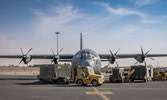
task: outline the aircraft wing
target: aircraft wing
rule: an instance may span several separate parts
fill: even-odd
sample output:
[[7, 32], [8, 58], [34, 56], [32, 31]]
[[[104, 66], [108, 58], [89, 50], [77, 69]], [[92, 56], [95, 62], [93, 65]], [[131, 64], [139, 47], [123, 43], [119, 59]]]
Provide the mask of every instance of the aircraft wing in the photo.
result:
[[167, 54], [148, 54], [147, 57], [167, 57]]
[[22, 55], [0, 55], [0, 58], [22, 58], [24, 56]]
[[[127, 58], [135, 58], [138, 54], [117, 54], [116, 57], [116, 59]], [[167, 54], [148, 54], [147, 57], [167, 57]], [[105, 62], [105, 59], [108, 59], [112, 56], [109, 54], [99, 54], [99, 55], [103, 62], [103, 59]], [[139, 54], [139, 55], [140, 55], [141, 54]]]
[[[74, 54], [60, 54], [59, 57], [60, 60], [58, 61], [72, 61], [72, 56], [73, 58]], [[53, 59], [53, 55], [28, 55], [32, 58], [30, 59]], [[0, 55], [0, 58], [23, 58], [23, 55]]]
[[[116, 57], [117, 59], [122, 58], [133, 58], [137, 55], [135, 54], [118, 54]], [[100, 58], [103, 59], [107, 59], [111, 57], [111, 54], [99, 54]]]

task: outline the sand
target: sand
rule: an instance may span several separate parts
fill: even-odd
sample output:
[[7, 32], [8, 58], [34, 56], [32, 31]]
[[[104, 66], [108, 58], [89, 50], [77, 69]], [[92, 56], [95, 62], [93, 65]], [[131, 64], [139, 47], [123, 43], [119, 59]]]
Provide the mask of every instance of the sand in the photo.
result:
[[39, 68], [33, 67], [14, 67], [0, 66], [0, 75], [38, 75], [39, 73]]

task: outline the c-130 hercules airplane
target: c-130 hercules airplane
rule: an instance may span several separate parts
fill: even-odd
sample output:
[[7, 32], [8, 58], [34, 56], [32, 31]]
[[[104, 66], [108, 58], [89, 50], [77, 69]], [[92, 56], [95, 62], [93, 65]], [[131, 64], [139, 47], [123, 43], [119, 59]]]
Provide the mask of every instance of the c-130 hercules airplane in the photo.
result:
[[[54, 64], [58, 64], [60, 60], [60, 62], [72, 62], [72, 67], [75, 68], [79, 65], [82, 66], [92, 66], [96, 74], [97, 73], [100, 71], [101, 67], [101, 61], [109, 61], [110, 64], [114, 64], [115, 61], [118, 66], [116, 59], [125, 58], [133, 58], [137, 60], [136, 64], [137, 62], [141, 63], [145, 62], [145, 58], [147, 57], [153, 60], [155, 59], [149, 57], [167, 57], [167, 54], [147, 54], [149, 53], [151, 49], [149, 50], [145, 53], [144, 52], [141, 46], [141, 54], [116, 54], [119, 52], [117, 51], [114, 55], [110, 49], [110, 54], [98, 54], [94, 51], [89, 49], [83, 49], [83, 44], [82, 33], [80, 33], [80, 51], [79, 51], [75, 54], [61, 54], [59, 53], [63, 50], [58, 51], [58, 37], [57, 40], [57, 54], [54, 53], [52, 49], [53, 55], [42, 55], [44, 54], [38, 55], [30, 55], [29, 53], [32, 49], [32, 48], [28, 50], [28, 51], [25, 55], [23, 52], [22, 48], [20, 48], [22, 55], [0, 55], [0, 58], [21, 58], [21, 60], [19, 64], [22, 62], [24, 62], [24, 64], [28, 64], [32, 59], [51, 59], [51, 60]], [[57, 32], [56, 32], [57, 35], [61, 33]]]

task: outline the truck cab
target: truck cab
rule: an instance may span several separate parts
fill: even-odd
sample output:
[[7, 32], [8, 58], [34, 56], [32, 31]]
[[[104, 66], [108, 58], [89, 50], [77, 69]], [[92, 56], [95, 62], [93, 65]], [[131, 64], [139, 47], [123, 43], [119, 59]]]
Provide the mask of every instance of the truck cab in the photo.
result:
[[154, 72], [153, 75], [153, 80], [156, 81], [163, 81], [161, 80], [166, 81], [167, 77], [167, 73], [164, 72], [166, 71], [162, 68], [154, 68], [153, 71]]
[[[76, 76], [72, 75], [72, 76], [76, 77], [72, 79], [75, 79], [75, 83], [79, 86], [87, 85], [88, 84], [92, 84], [94, 86], [98, 86], [102, 85], [104, 81], [104, 77], [100, 72], [97, 74], [96, 75], [92, 67], [90, 66], [78, 66], [76, 69]], [[74, 75], [74, 72], [73, 73]]]

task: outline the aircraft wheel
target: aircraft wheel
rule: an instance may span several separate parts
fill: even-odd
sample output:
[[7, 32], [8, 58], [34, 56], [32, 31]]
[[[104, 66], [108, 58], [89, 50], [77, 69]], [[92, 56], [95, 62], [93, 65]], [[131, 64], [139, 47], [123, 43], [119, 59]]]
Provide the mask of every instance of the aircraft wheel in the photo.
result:
[[77, 85], [79, 86], [83, 86], [83, 81], [80, 79], [77, 80]]

